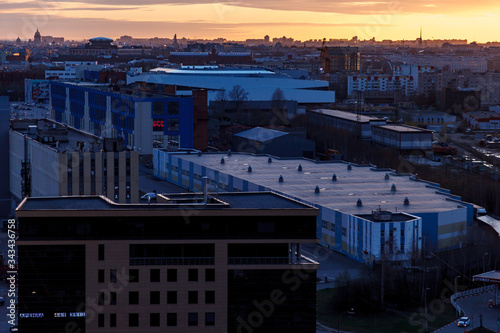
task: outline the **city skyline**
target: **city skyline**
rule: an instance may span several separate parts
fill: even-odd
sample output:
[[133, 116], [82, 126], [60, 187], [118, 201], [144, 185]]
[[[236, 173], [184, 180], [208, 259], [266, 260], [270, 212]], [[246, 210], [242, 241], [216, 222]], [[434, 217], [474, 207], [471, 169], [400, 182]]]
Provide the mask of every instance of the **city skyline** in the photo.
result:
[[423, 26], [424, 39], [464, 39], [481, 42], [494, 41], [498, 39], [493, 28], [500, 17], [500, 5], [491, 1], [476, 3], [464, 0], [453, 3], [447, 0], [410, 2], [388, 1], [353, 1], [349, 0], [334, 2], [315, 0], [307, 3], [307, 9], [300, 1], [247, 2], [240, 0], [229, 2], [216, 2], [204, 0], [191, 0], [187, 2], [151, 0], [143, 1], [124, 0], [117, 4], [112, 0], [91, 0], [86, 3], [72, 0], [64, 1], [42, 1], [8, 0], [2, 4], [0, 39], [15, 40], [18, 36], [23, 40], [32, 39], [37, 28], [45, 35], [61, 36], [71, 40], [82, 40], [102, 35], [113, 38], [125, 35], [147, 38], [174, 35], [194, 39], [212, 39], [222, 37], [231, 40], [244, 40], [248, 38], [261, 38], [265, 35], [276, 37], [285, 35], [300, 40], [331, 38], [350, 38], [357, 35], [359, 39], [394, 40], [413, 40], [419, 37], [420, 26]]

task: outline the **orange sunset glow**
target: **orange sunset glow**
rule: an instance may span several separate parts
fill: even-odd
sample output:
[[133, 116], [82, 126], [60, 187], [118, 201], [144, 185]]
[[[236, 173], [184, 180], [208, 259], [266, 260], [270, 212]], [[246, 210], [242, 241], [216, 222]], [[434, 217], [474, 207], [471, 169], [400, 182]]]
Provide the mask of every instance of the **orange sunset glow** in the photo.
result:
[[429, 1], [380, 1], [346, 0], [336, 1], [324, 0], [300, 1], [296, 0], [252, 1], [241, 0], [227, 1], [192, 0], [183, 1], [169, 0], [123, 1], [107, 0], [90, 0], [85, 2], [74, 0], [59, 1], [3, 0], [0, 12], [0, 39], [14, 39], [18, 36], [25, 40], [32, 38], [34, 30], [39, 29], [45, 34], [63, 36], [67, 39], [86, 39], [100, 34], [115, 38], [126, 34], [138, 37], [167, 37], [175, 35], [188, 38], [213, 38], [222, 37], [233, 40], [243, 40], [247, 38], [262, 38], [265, 34], [273, 37], [287, 35], [299, 40], [330, 38], [350, 38], [355, 35], [362, 39], [416, 39], [422, 25], [425, 39], [443, 39], [460, 38], [479, 42], [494, 41], [498, 39], [496, 26], [500, 20], [500, 6], [497, 1], [486, 1], [474, 2], [464, 0], [454, 1], [445, 0]]

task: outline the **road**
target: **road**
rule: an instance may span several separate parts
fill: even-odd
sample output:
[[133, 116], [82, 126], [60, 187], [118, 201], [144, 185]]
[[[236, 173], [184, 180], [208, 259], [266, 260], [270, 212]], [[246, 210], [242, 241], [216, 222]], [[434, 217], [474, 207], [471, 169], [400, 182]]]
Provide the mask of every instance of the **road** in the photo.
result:
[[457, 303], [464, 311], [466, 315], [473, 318], [470, 326], [465, 329], [457, 326], [457, 320], [448, 326], [435, 332], [444, 333], [459, 333], [480, 326], [479, 314], [483, 314], [483, 326], [496, 332], [499, 328], [496, 323], [498, 318], [500, 318], [500, 305], [493, 309], [488, 308], [489, 301], [494, 298], [494, 292], [487, 293], [458, 300]]

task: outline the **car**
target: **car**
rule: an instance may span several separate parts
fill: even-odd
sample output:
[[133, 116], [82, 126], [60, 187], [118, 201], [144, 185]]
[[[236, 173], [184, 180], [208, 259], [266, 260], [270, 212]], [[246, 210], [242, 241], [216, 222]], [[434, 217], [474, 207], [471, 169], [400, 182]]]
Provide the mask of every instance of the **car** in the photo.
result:
[[468, 317], [461, 317], [458, 321], [458, 327], [465, 327], [470, 325], [470, 318]]
[[1, 306], [5, 305], [5, 301], [3, 297], [0, 297], [0, 306]]
[[140, 198], [143, 200], [148, 200], [149, 197], [149, 201], [150, 200], [156, 199], [156, 192], [150, 192], [145, 194]]

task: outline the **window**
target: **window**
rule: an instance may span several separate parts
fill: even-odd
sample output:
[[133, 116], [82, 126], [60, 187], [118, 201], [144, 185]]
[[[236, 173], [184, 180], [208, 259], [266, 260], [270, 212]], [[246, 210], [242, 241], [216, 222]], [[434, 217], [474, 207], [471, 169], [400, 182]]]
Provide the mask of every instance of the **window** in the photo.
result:
[[160, 304], [160, 291], [150, 291], [150, 304]]
[[188, 304], [198, 304], [198, 291], [188, 291]]
[[105, 296], [104, 292], [98, 292], [98, 298], [97, 296], [98, 305], [104, 305]]
[[100, 269], [99, 271], [98, 269], [98, 283], [102, 283], [106, 282], [104, 280], [105, 271]]
[[188, 281], [193, 282], [197, 282], [198, 280], [198, 269], [188, 269]]
[[177, 313], [167, 313], [167, 326], [177, 326]]
[[168, 102], [168, 114], [171, 115], [175, 115], [179, 114], [179, 102], [175, 101], [170, 101], [172, 102]]
[[198, 313], [188, 313], [188, 326], [198, 326]]
[[344, 227], [342, 227], [342, 236], [347, 236], [347, 229]]
[[104, 314], [98, 314], [98, 327], [104, 327], [105, 321]]
[[135, 291], [129, 291], [129, 303], [130, 305], [134, 305], [139, 304], [139, 292]]
[[110, 316], [110, 327], [116, 327], [116, 315], [115, 313], [111, 313]]
[[336, 223], [332, 222], [330, 224], [330, 231], [335, 231], [335, 224]]
[[177, 269], [167, 269], [167, 282], [177, 282]]
[[164, 103], [162, 102], [153, 102], [153, 115], [163, 115], [164, 113]]
[[150, 282], [160, 282], [160, 269], [151, 269], [150, 272]]
[[99, 261], [103, 261], [104, 259], [105, 254], [104, 253], [104, 244], [98, 244], [98, 259]]
[[205, 326], [215, 326], [215, 313], [211, 312], [209, 313], [205, 313]]
[[205, 291], [205, 304], [214, 304], [215, 302], [215, 291]]
[[110, 272], [110, 282], [114, 283], [117, 282], [117, 276], [116, 272], [117, 273], [116, 269], [111, 269]]
[[167, 291], [167, 304], [177, 304], [177, 291]]
[[138, 327], [139, 325], [139, 314], [137, 313], [129, 313], [129, 327]]
[[208, 282], [214, 282], [215, 280], [215, 269], [205, 269], [205, 281]]
[[139, 270], [137, 269], [129, 269], [129, 282], [139, 282]]
[[110, 292], [110, 305], [116, 305], [117, 293], [115, 292]]
[[150, 326], [152, 327], [156, 327], [160, 326], [160, 314], [158, 313], [150, 313]]
[[168, 119], [168, 131], [171, 132], [178, 132], [179, 130], [179, 119], [175, 118], [170, 118], [172, 119]]
[[328, 222], [324, 220], [322, 220], [322, 227], [323, 229], [327, 229], [328, 225]]

